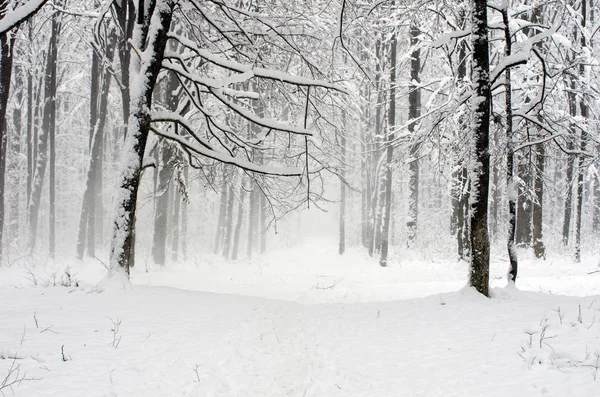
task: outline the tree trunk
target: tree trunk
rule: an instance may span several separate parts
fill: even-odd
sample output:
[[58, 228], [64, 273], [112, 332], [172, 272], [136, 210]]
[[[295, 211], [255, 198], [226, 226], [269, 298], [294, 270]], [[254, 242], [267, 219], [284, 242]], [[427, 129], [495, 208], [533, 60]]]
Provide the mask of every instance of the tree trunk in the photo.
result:
[[222, 253], [224, 257], [229, 258], [231, 250], [231, 242], [233, 231], [233, 215], [234, 201], [235, 199], [234, 194], [233, 183], [236, 177], [232, 177], [230, 181], [227, 185], [228, 192], [227, 197], [227, 207], [225, 219], [225, 230], [223, 248]]
[[171, 144], [163, 139], [161, 139], [160, 156], [160, 161], [157, 166], [158, 170], [158, 175], [155, 194], [157, 196], [154, 217], [152, 255], [154, 263], [161, 265], [165, 265], [166, 255], [166, 248], [168, 217], [170, 208], [169, 204], [170, 200], [169, 193], [170, 184], [172, 179], [172, 169], [169, 162], [173, 155], [173, 150]]
[[[581, 263], [581, 234], [583, 211], [583, 194], [585, 170], [584, 163], [585, 159], [583, 155], [578, 155], [578, 165], [577, 169], [578, 173], [576, 194], [577, 216], [575, 228], [575, 263]], [[583, 122], [587, 124], [588, 116], [588, 107], [584, 87], [581, 87], [580, 92], [581, 97], [580, 102], [580, 111]], [[587, 0], [582, 0], [581, 5], [581, 28], [585, 31], [587, 23]], [[586, 129], [582, 129], [580, 137], [580, 148], [581, 152], [585, 152], [587, 144], [587, 138]], [[585, 64], [581, 62], [579, 69], [580, 79], [586, 79], [586, 71]], [[581, 34], [580, 42], [582, 51], [587, 47], [586, 38], [586, 34]]]
[[[418, 153], [419, 149], [418, 138], [415, 134], [416, 122], [411, 122], [407, 128], [413, 140], [410, 150], [409, 177], [409, 202], [407, 226], [407, 245], [409, 248], [414, 246], [417, 238], [418, 226], [419, 181], [419, 164]], [[410, 44], [413, 49], [411, 56], [410, 70], [411, 76], [411, 81], [409, 85], [409, 93], [408, 97], [409, 107], [408, 116], [409, 120], [414, 120], [421, 116], [421, 95], [420, 90], [417, 85], [420, 81], [420, 49], [415, 47], [419, 44], [418, 39], [420, 32], [417, 26], [413, 23], [410, 28]]]
[[532, 205], [532, 247], [536, 258], [545, 258], [545, 247], [543, 241], [543, 213], [544, 179], [543, 179], [545, 168], [545, 148], [544, 144], [538, 144], [536, 152], [536, 164], [534, 178], [534, 192], [536, 200]]
[[526, 160], [521, 160], [527, 164], [522, 163], [517, 166], [523, 184], [519, 186], [518, 191], [519, 192], [517, 205], [516, 243], [520, 245], [531, 246], [531, 207], [532, 201], [529, 197], [531, 193], [531, 179], [532, 157], [531, 152]]
[[[181, 241], [181, 248], [183, 256], [183, 260], [187, 260], [187, 245], [188, 223], [188, 203], [189, 199], [187, 199], [182, 201], [181, 208], [181, 233], [180, 237]], [[184, 169], [183, 176], [187, 186], [189, 180], [188, 176], [189, 170], [189, 165], [184, 165]]]
[[[95, 257], [96, 245], [96, 236], [102, 236], [102, 191], [103, 177], [102, 173], [104, 149], [104, 128], [107, 116], [108, 98], [110, 87], [111, 77], [100, 65], [100, 58], [94, 51], [92, 55], [92, 81], [90, 91], [90, 153], [80, 219], [77, 246], [77, 257], [82, 260], [86, 246], [89, 257]], [[114, 54], [114, 45], [110, 45], [107, 50], [106, 59], [112, 59]]]
[[244, 204], [245, 198], [248, 193], [244, 190], [244, 186], [245, 177], [242, 177], [240, 185], [239, 201], [238, 208], [237, 217], [236, 221], [231, 254], [231, 259], [235, 261], [238, 257], [240, 237], [243, 220], [244, 208]]
[[473, 106], [474, 117], [472, 122], [474, 139], [474, 151], [475, 161], [472, 165], [471, 183], [472, 191], [470, 214], [470, 232], [471, 252], [470, 285], [483, 295], [489, 296], [489, 267], [490, 249], [487, 220], [489, 179], [489, 123], [491, 94], [490, 90], [489, 69], [489, 49], [486, 0], [472, 0], [473, 77], [475, 100]]
[[[451, 221], [451, 230], [453, 234], [456, 233], [457, 243], [457, 251], [459, 259], [466, 260], [470, 255], [469, 229], [468, 212], [470, 197], [470, 186], [466, 164], [466, 159], [458, 157], [455, 159], [452, 183], [452, 201], [453, 209]], [[467, 75], [466, 59], [467, 53], [467, 45], [464, 41], [459, 44], [457, 79], [461, 85], [465, 82]], [[463, 130], [468, 128], [464, 116], [459, 117], [459, 129]], [[461, 12], [460, 18], [464, 21], [465, 17]]]
[[[3, 255], [3, 238], [5, 211], [5, 196], [6, 160], [7, 154], [8, 136], [7, 107], [10, 94], [10, 85], [12, 73], [13, 55], [15, 36], [9, 32], [0, 34], [0, 131], [0, 264], [2, 263]], [[0, 3], [0, 11], [3, 14], [9, 2], [5, 0]]]
[[[53, 157], [51, 145], [53, 145], [56, 111], [56, 90], [58, 43], [60, 31], [60, 22], [55, 12], [52, 17], [51, 28], [51, 33], [46, 61], [44, 81], [44, 106], [42, 124], [37, 147], [37, 158], [32, 188], [32, 193], [28, 208], [29, 218], [29, 249], [33, 250], [36, 244], [40, 203], [41, 203], [42, 189], [49, 155]], [[49, 235], [53, 235], [53, 225], [51, 220]], [[51, 191], [55, 186], [50, 186]]]
[[140, 43], [133, 43], [142, 47], [147, 42], [149, 47], [144, 49], [147, 55], [142, 59], [135, 77], [138, 85], [136, 95], [131, 97], [130, 111], [127, 136], [123, 150], [119, 184], [120, 188], [116, 195], [117, 210], [115, 215], [111, 240], [110, 269], [110, 276], [122, 269], [128, 277], [130, 266], [135, 262], [131, 254], [134, 242], [134, 227], [137, 196], [141, 174], [142, 161], [150, 127], [150, 117], [149, 110], [152, 104], [152, 96], [158, 75], [160, 71], [167, 39], [167, 35], [170, 28], [173, 9], [176, 3], [174, 0], [158, 0], [156, 6], [153, 10], [152, 17], [148, 16], [142, 22], [149, 26], [151, 17], [154, 23], [148, 40], [143, 36], [143, 27], [139, 25], [135, 29], [142, 29], [137, 37]]
[[[507, 151], [507, 174], [506, 178], [507, 184], [507, 192], [509, 212], [508, 225], [508, 234], [507, 247], [509, 262], [508, 281], [514, 283], [516, 282], [518, 271], [518, 260], [516, 246], [516, 195], [517, 189], [514, 179], [514, 147], [513, 124], [512, 99], [512, 90], [511, 69], [507, 68], [505, 72], [505, 101], [506, 123]], [[503, 9], [502, 13], [504, 26], [505, 50], [505, 57], [510, 57], [512, 53], [512, 37], [510, 29], [510, 25], [508, 9]]]
[[179, 190], [177, 186], [173, 186], [172, 192], [173, 191], [171, 199], [173, 203], [173, 209], [171, 219], [171, 243], [172, 248], [171, 253], [171, 258], [173, 262], [177, 262], [179, 249], [180, 235], [179, 231], [180, 229], [180, 217], [181, 203], [182, 197]]
[[227, 202], [228, 188], [226, 180], [226, 173], [224, 169], [222, 173], [223, 177], [220, 195], [220, 200], [218, 220], [216, 233], [215, 237], [214, 248], [214, 253], [216, 254], [220, 253], [222, 248], [224, 237], [226, 220]]
[[[393, 146], [395, 135], [395, 127], [396, 105], [395, 98], [396, 86], [396, 67], [397, 35], [395, 31], [392, 34], [390, 44], [390, 79], [389, 100], [388, 123], [388, 129], [386, 145], [386, 152], [385, 169], [386, 176], [385, 181], [386, 185], [384, 202], [385, 201], [384, 211], [382, 219], [381, 246], [380, 267], [387, 267], [389, 243], [389, 235], [391, 211], [392, 191], [392, 176]], [[391, 4], [392, 8], [395, 4], [395, 1], [392, 0]]]
[[340, 137], [341, 155], [340, 184], [340, 202], [339, 225], [339, 245], [338, 250], [340, 255], [344, 254], [346, 247], [346, 228], [345, 224], [346, 220], [346, 206], [347, 204], [345, 179], [346, 161], [346, 137], [345, 135], [346, 131], [344, 123]]
[[251, 190], [249, 193], [249, 212], [248, 235], [247, 254], [248, 258], [251, 258], [257, 242], [258, 216], [259, 197], [258, 196], [258, 186], [255, 180], [251, 178], [250, 182], [251, 186]]

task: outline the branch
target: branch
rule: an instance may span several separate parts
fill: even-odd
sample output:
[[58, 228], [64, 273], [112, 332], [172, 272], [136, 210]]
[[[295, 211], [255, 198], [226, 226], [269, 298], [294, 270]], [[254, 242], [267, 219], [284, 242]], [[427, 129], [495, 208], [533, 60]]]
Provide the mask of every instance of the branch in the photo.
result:
[[3, 34], [25, 21], [36, 13], [48, 0], [30, 0], [24, 5], [13, 10], [8, 11], [2, 18], [0, 21], [0, 34]]
[[233, 157], [225, 153], [214, 151], [197, 144], [190, 142], [183, 137], [167, 131], [161, 131], [151, 126], [151, 130], [158, 135], [178, 143], [186, 149], [202, 156], [207, 157], [220, 162], [236, 166], [245, 170], [261, 174], [275, 176], [299, 176], [303, 174], [303, 169], [296, 167], [282, 167], [278, 168], [258, 165], [245, 160]]

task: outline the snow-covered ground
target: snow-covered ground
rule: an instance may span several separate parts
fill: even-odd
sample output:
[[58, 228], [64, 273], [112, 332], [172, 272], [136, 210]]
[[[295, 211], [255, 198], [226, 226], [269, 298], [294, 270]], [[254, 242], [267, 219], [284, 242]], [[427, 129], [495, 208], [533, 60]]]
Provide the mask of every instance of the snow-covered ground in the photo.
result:
[[[23, 381], [1, 391], [8, 396], [188, 396], [193, 397], [366, 396], [503, 396], [572, 396], [600, 396], [600, 275], [597, 260], [591, 258], [577, 266], [565, 260], [522, 260], [519, 290], [505, 287], [506, 262], [495, 258], [492, 268], [493, 299], [487, 299], [466, 288], [466, 263], [414, 261], [406, 257], [385, 270], [356, 250], [340, 258], [334, 245], [313, 244], [230, 265], [211, 256], [164, 269], [141, 265], [133, 272], [131, 290], [101, 291], [94, 286], [106, 271], [99, 262], [73, 263], [67, 280], [64, 262], [25, 269], [21, 265], [0, 269], [0, 383], [14, 369], [7, 382], [24, 377]], [[49, 285], [70, 283], [71, 287]]]

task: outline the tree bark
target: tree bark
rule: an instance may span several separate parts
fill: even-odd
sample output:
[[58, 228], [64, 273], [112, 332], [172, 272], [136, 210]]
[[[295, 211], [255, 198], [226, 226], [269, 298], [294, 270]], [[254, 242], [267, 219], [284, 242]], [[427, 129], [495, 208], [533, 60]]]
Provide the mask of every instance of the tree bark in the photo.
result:
[[[0, 131], [0, 264], [2, 263], [3, 255], [3, 239], [5, 211], [5, 196], [6, 160], [7, 154], [8, 136], [7, 107], [10, 94], [10, 85], [12, 73], [13, 55], [15, 37], [11, 32], [0, 33]], [[3, 0], [0, 4], [0, 12], [3, 17], [9, 4], [8, 0]]]
[[[385, 180], [385, 192], [382, 221], [381, 234], [381, 246], [380, 267], [387, 267], [389, 243], [389, 235], [391, 211], [392, 191], [392, 181], [393, 173], [392, 169], [393, 153], [393, 146], [395, 135], [395, 131], [396, 103], [395, 98], [396, 86], [396, 68], [397, 34], [394, 30], [392, 34], [390, 42], [390, 77], [388, 121], [388, 130], [386, 143]], [[392, 8], [396, 3], [392, 0], [391, 4]]]
[[[418, 228], [419, 181], [419, 164], [418, 153], [419, 149], [418, 138], [415, 134], [416, 122], [411, 122], [407, 128], [413, 140], [410, 150], [409, 177], [409, 204], [407, 226], [407, 245], [409, 248], [414, 246], [417, 238]], [[410, 67], [411, 79], [408, 98], [409, 106], [408, 116], [409, 120], [414, 120], [421, 116], [421, 94], [418, 85], [420, 82], [420, 70], [421, 66], [420, 57], [420, 49], [416, 47], [419, 43], [418, 39], [420, 32], [417, 26], [413, 23], [410, 28], [410, 44], [412, 48]]]
[[240, 237], [243, 220], [244, 210], [244, 204], [245, 198], [248, 193], [244, 190], [244, 186], [245, 177], [242, 176], [240, 186], [239, 201], [236, 221], [231, 255], [231, 259], [235, 261], [238, 259], [239, 247]]
[[472, 79], [474, 86], [473, 117], [474, 152], [475, 158], [474, 164], [471, 164], [472, 171], [471, 178], [472, 196], [470, 212], [470, 232], [471, 252], [470, 285], [483, 295], [489, 296], [489, 265], [490, 249], [487, 220], [489, 180], [489, 123], [491, 94], [490, 90], [489, 69], [489, 49], [486, 0], [472, 0], [472, 24], [473, 62]]
[[[578, 155], [578, 165], [577, 169], [578, 173], [576, 193], [577, 216], [575, 228], [575, 263], [581, 263], [581, 234], [583, 211], [583, 194], [585, 170], [584, 163], [585, 159], [583, 155]], [[588, 107], [586, 97], [587, 96], [583, 86], [580, 88], [580, 112], [582, 120], [586, 123], [588, 118]], [[581, 28], [585, 31], [587, 23], [587, 0], [582, 0], [581, 5]], [[580, 137], [580, 148], [581, 152], [585, 152], [587, 144], [587, 137], [586, 130], [582, 129]], [[581, 63], [579, 68], [580, 78], [583, 82], [586, 78], [586, 71], [585, 64]], [[581, 50], [587, 47], [586, 35], [582, 33], [580, 38]]]
[[169, 195], [170, 191], [170, 185], [172, 178], [172, 169], [169, 162], [173, 155], [173, 150], [170, 143], [161, 138], [160, 159], [158, 166], [158, 174], [155, 195], [157, 196], [155, 209], [153, 229], [153, 234], [152, 255], [154, 263], [161, 265], [165, 265], [166, 255], [166, 250], [167, 230], [170, 206], [169, 205], [170, 199]]
[[[511, 69], [507, 68], [505, 72], [505, 101], [506, 123], [507, 151], [507, 173], [506, 177], [509, 215], [508, 220], [508, 231], [507, 248], [509, 260], [509, 264], [508, 279], [509, 283], [515, 283], [518, 275], [518, 260], [516, 246], [516, 198], [517, 190], [514, 179], [514, 160], [515, 152], [514, 147], [513, 124], [512, 99], [512, 90]], [[512, 39], [508, 9], [503, 9], [502, 13], [504, 26], [505, 50], [505, 57], [510, 57], [512, 53]]]
[[[60, 31], [60, 22], [55, 12], [52, 17], [51, 28], [51, 34], [48, 47], [44, 79], [44, 98], [42, 126], [39, 135], [35, 173], [33, 181], [31, 198], [28, 206], [29, 222], [29, 249], [33, 250], [36, 244], [38, 224], [39, 211], [41, 200], [43, 183], [48, 161], [48, 155], [52, 156], [51, 149], [55, 126], [56, 108], [56, 90], [58, 43]], [[51, 221], [50, 227], [49, 236], [53, 235], [53, 225]], [[49, 187], [52, 191], [53, 186]]]
[[152, 96], [158, 75], [160, 71], [167, 40], [167, 36], [171, 23], [173, 9], [176, 4], [175, 0], [157, 0], [157, 6], [148, 8], [153, 11], [143, 21], [146, 26], [150, 26], [150, 19], [153, 19], [152, 28], [148, 33], [148, 40], [143, 33], [143, 26], [135, 29], [142, 29], [139, 35], [139, 43], [133, 43], [142, 47], [143, 43], [147, 43], [145, 50], [148, 56], [142, 59], [135, 77], [138, 85], [137, 95], [131, 97], [127, 136], [122, 156], [119, 187], [116, 197], [117, 209], [113, 223], [113, 228], [111, 241], [110, 268], [109, 275], [113, 275], [121, 269], [129, 276], [129, 270], [134, 261], [132, 254], [134, 239], [134, 227], [137, 197], [142, 167], [142, 162], [151, 122], [149, 111], [152, 104]]
[[341, 156], [340, 183], [340, 205], [339, 222], [338, 226], [339, 230], [339, 238], [338, 251], [340, 255], [344, 255], [346, 248], [346, 206], [347, 204], [345, 179], [346, 161], [346, 138], [345, 134], [346, 132], [345, 125], [343, 125], [343, 130], [340, 135]]
[[535, 153], [536, 163], [534, 178], [534, 192], [536, 199], [532, 206], [532, 247], [536, 258], [545, 258], [545, 248], [543, 240], [543, 214], [544, 178], [543, 178], [545, 170], [545, 144], [539, 144]]

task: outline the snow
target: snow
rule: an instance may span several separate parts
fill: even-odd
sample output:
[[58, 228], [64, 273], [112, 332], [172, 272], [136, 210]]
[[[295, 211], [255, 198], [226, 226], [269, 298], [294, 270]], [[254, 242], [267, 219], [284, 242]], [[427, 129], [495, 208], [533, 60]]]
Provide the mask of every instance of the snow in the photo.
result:
[[0, 21], [0, 33], [3, 33], [11, 29], [26, 20], [29, 16], [33, 14], [47, 2], [47, 0], [29, 0], [28, 2], [20, 6], [13, 10], [9, 10]]
[[99, 289], [95, 284], [107, 270], [97, 263], [73, 263], [68, 278], [62, 277], [65, 262], [27, 270], [19, 267], [0, 268], [0, 380], [16, 365], [26, 380], [4, 391], [6, 395], [25, 396], [217, 396], [503, 396], [596, 396], [600, 387], [597, 358], [600, 350], [600, 273], [591, 273], [598, 264], [590, 259], [577, 267], [562, 259], [543, 261], [521, 260], [518, 288], [505, 286], [506, 262], [493, 257], [491, 273], [493, 281], [492, 299], [487, 299], [465, 286], [467, 264], [404, 259], [384, 269], [356, 249], [339, 258], [334, 244], [308, 239], [303, 248], [282, 250], [247, 262], [228, 264], [212, 257], [163, 268], [139, 267], [132, 269], [132, 288]]

